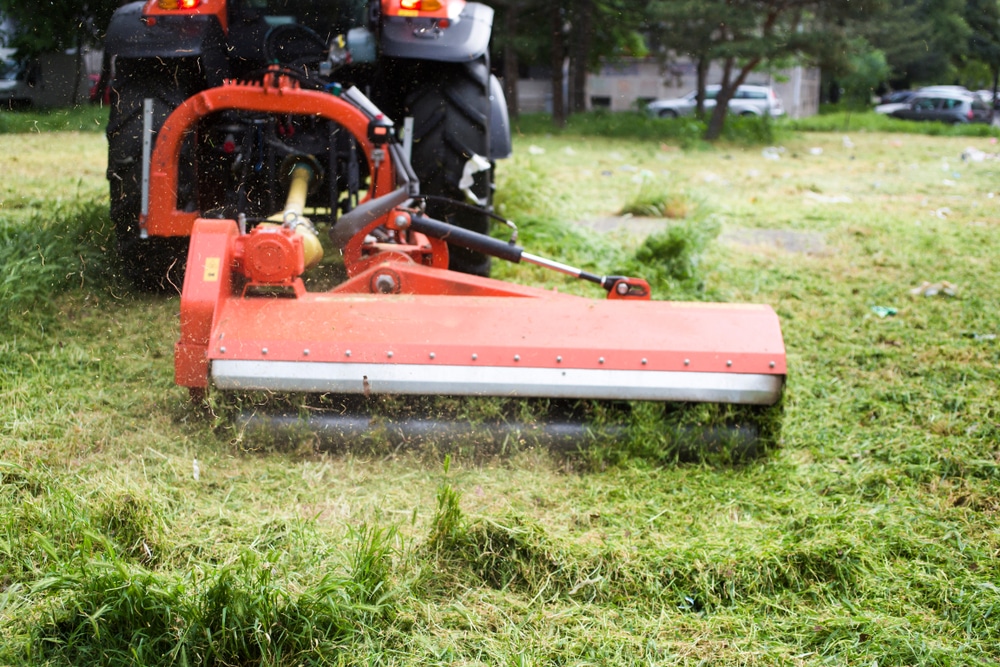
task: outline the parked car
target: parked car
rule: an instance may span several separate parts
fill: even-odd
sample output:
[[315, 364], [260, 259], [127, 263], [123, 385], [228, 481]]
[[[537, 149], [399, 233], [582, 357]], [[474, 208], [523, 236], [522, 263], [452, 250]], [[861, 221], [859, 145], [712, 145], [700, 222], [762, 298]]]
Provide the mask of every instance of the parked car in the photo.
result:
[[[767, 86], [746, 84], [738, 87], [736, 93], [729, 103], [728, 108], [730, 113], [746, 116], [780, 116], [785, 113], [782, 103], [773, 90]], [[647, 105], [647, 111], [650, 115], [665, 118], [693, 115], [697, 106], [697, 91], [693, 91], [679, 98], [656, 100]], [[721, 89], [721, 85], [708, 85], [705, 90], [704, 109], [709, 112], [715, 105], [718, 94]]]
[[873, 108], [874, 112], [880, 114], [890, 114], [895, 111], [907, 107], [909, 102], [918, 91], [903, 90], [901, 91], [895, 91], [881, 98], [881, 103]]
[[947, 91], [931, 92], [921, 91], [910, 100], [906, 107], [895, 110], [888, 114], [893, 117], [907, 120], [936, 121], [952, 124], [967, 123], [992, 123], [993, 117], [991, 106], [978, 96], [968, 93]]
[[30, 106], [32, 102], [32, 92], [25, 80], [26, 70], [15, 61], [3, 58], [0, 62], [0, 108], [21, 108]]
[[970, 95], [976, 94], [965, 87], [958, 85], [932, 85], [920, 88], [917, 92], [924, 93], [942, 93], [940, 92]]

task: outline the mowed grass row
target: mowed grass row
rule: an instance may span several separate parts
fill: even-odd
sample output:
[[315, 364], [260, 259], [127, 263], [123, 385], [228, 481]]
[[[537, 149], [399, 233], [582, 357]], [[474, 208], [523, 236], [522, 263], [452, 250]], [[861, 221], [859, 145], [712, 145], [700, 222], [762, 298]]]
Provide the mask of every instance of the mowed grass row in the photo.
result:
[[[471, 664], [968, 665], [1000, 662], [997, 406], [998, 316], [997, 240], [998, 149], [991, 139], [837, 132], [786, 136], [768, 150], [733, 145], [682, 151], [671, 142], [527, 134], [517, 137], [515, 158], [500, 167], [501, 211], [519, 222], [528, 249], [601, 271], [627, 268], [651, 273], [660, 297], [771, 303], [782, 318], [790, 365], [781, 448], [741, 465], [675, 463], [650, 451], [566, 458], [530, 449], [484, 460], [465, 450], [316, 452], [307, 440], [294, 450], [267, 447], [192, 407], [172, 381], [172, 346], [176, 336], [177, 297], [136, 294], [116, 277], [104, 209], [103, 138], [89, 133], [0, 137], [0, 148], [32, 165], [7, 175], [1, 211], [4, 265], [21, 267], [0, 297], [6, 334], [0, 346], [0, 662], [15, 664]], [[613, 232], [592, 231], [623, 210], [641, 204], [671, 216], [655, 223], [633, 218]], [[589, 292], [527, 267], [499, 267], [501, 277]], [[924, 283], [954, 286], [955, 296], [911, 294]], [[72, 188], [52, 185], [78, 171]]]

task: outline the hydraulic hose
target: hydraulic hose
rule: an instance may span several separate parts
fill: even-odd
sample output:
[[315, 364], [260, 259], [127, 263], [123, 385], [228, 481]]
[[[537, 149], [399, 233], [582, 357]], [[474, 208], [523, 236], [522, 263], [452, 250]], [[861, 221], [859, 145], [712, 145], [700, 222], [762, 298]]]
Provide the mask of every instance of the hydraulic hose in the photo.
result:
[[411, 229], [424, 234], [429, 237], [444, 240], [451, 244], [477, 252], [509, 261], [515, 263], [519, 263], [524, 252], [523, 248], [495, 238], [423, 216], [413, 215], [410, 222]]

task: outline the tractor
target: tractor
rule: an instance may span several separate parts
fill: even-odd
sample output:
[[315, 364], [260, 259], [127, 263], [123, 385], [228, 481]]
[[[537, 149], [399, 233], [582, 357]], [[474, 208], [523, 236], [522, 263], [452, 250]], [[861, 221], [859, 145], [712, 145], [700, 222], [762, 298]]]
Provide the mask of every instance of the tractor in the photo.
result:
[[[191, 96], [229, 81], [258, 82], [276, 67], [304, 88], [335, 94], [352, 87], [361, 91], [387, 118], [397, 120], [393, 131], [400, 135], [433, 217], [482, 234], [489, 231], [495, 161], [511, 154], [508, 114], [501, 85], [490, 69], [489, 46], [494, 10], [483, 4], [458, 0], [340, 0], [150, 0], [123, 5], [113, 16], [106, 38], [104, 68], [110, 91], [110, 116], [107, 129], [110, 205], [123, 271], [139, 288], [164, 289], [181, 285], [190, 229], [175, 230], [167, 237], [149, 233], [145, 223], [149, 213], [150, 161], [158, 132], [171, 112]], [[241, 213], [251, 219], [266, 217], [282, 204], [288, 167], [299, 156], [310, 155], [321, 178], [316, 180], [307, 200], [316, 221], [331, 224], [358, 205], [368, 186], [365, 162], [354, 139], [327, 119], [294, 115], [279, 116], [235, 109], [204, 116], [183, 143], [177, 193], [180, 209], [200, 211], [204, 217], [233, 218]], [[481, 253], [452, 247], [449, 268], [467, 273], [488, 276], [491, 260]]]
[[[199, 404], [210, 390], [240, 398], [262, 394], [267, 404], [278, 394], [309, 405], [290, 418], [310, 430], [332, 432], [351, 443], [368, 433], [383, 438], [387, 421], [397, 422], [407, 440], [419, 432], [466, 433], [475, 408], [462, 407], [447, 424], [440, 404], [423, 408], [422, 398], [514, 400], [513, 411], [486, 430], [502, 441], [528, 431], [579, 441], [608, 410], [620, 415], [619, 404], [650, 403], [674, 416], [676, 404], [703, 403], [744, 406], [753, 414], [779, 409], [787, 369], [779, 318], [768, 305], [652, 302], [650, 285], [640, 278], [597, 274], [528, 252], [517, 244], [517, 225], [507, 219], [507, 240], [490, 234], [494, 164], [512, 149], [500, 83], [490, 73], [488, 53], [492, 9], [460, 0], [388, 0], [325, 5], [314, 0], [149, 0], [120, 8], [107, 37], [106, 69], [111, 82], [108, 179], [119, 253], [127, 275], [142, 288], [180, 290], [180, 335], [174, 349], [175, 380]], [[532, 264], [595, 284], [606, 294], [599, 300], [489, 278], [491, 259]], [[529, 423], [519, 423], [522, 399], [539, 408]], [[383, 412], [399, 398], [403, 413]], [[328, 268], [322, 281], [312, 269]]]

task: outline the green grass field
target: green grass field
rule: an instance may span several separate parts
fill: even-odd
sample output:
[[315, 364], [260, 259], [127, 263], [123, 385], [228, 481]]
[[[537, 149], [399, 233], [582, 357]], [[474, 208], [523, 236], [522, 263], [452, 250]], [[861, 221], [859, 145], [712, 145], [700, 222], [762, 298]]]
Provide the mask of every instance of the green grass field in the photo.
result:
[[[1000, 416], [996, 383], [1000, 346], [1000, 147], [992, 137], [928, 136], [837, 126], [824, 133], [777, 127], [772, 147], [740, 141], [681, 149], [676, 135], [608, 138], [524, 127], [515, 139], [515, 157], [499, 166], [498, 205], [519, 223], [528, 249], [602, 272], [624, 267], [649, 272], [659, 297], [773, 304], [781, 318], [790, 361], [781, 447], [742, 464], [677, 463], [648, 449], [569, 458], [530, 448], [489, 456], [438, 446], [412, 452], [375, 448], [333, 454], [318, 452], [307, 439], [294, 448], [272, 447], [193, 408], [171, 378], [179, 298], [135, 293], [116, 275], [104, 177], [105, 143], [101, 133], [73, 130], [0, 134], [6, 167], [0, 186], [0, 553], [0, 664], [359, 665], [992, 665], [1000, 663]], [[502, 278], [592, 293], [532, 267], [497, 267]], [[657, 212], [663, 218], [621, 217], [622, 210]], [[955, 292], [928, 296], [926, 282]]]

